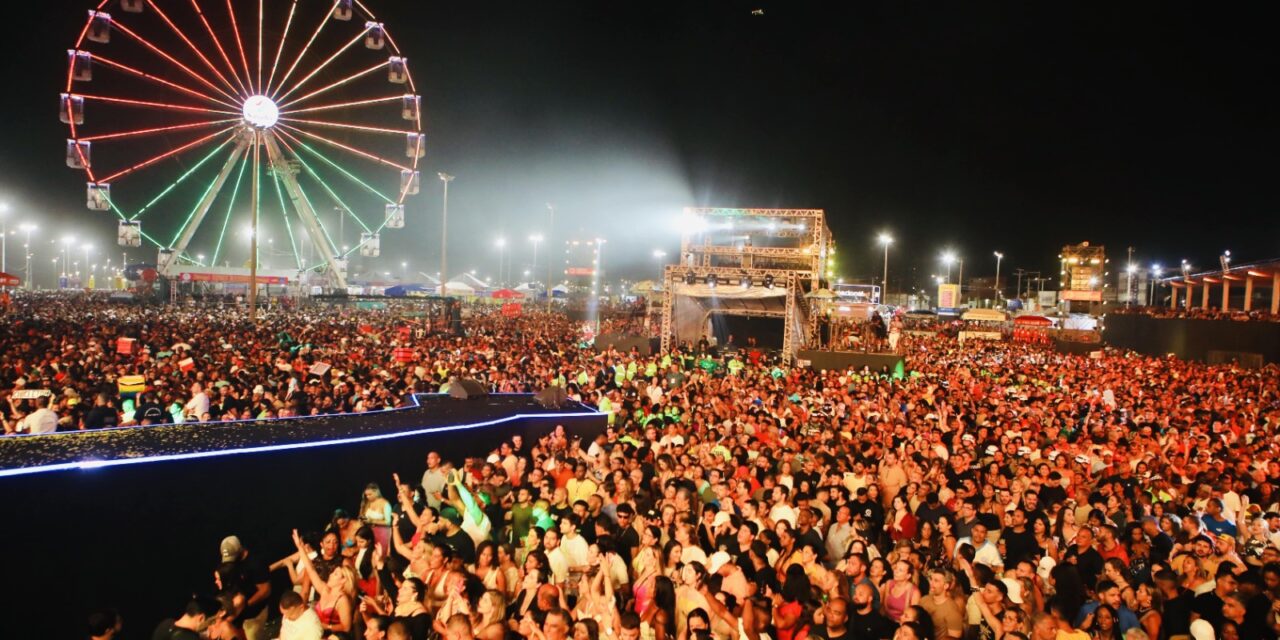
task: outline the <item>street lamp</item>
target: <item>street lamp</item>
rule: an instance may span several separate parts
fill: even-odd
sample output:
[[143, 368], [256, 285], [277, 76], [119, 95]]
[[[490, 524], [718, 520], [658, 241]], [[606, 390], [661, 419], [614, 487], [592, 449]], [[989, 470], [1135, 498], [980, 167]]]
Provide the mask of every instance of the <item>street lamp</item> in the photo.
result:
[[[537, 266], [536, 261], [537, 259], [538, 245], [543, 241], [544, 237], [540, 234], [533, 234], [529, 236], [529, 240], [533, 245], [533, 256], [531, 268], [536, 270]], [[550, 277], [550, 272], [547, 276]]]
[[89, 243], [85, 243], [81, 247], [84, 253], [84, 263], [86, 266], [86, 270], [88, 269], [90, 252], [93, 246]]
[[652, 255], [659, 264], [659, 280], [663, 280], [663, 259], [668, 255], [665, 251], [661, 249], [653, 249]]
[[67, 235], [62, 238], [63, 250], [63, 259], [62, 274], [67, 275], [69, 261], [68, 260], [68, 249], [75, 241], [74, 236]]
[[1152, 265], [1151, 270], [1153, 277], [1151, 283], [1150, 291], [1148, 302], [1148, 306], [1155, 306], [1155, 299], [1157, 282], [1162, 272], [1161, 266], [1157, 263]]
[[956, 256], [954, 252], [948, 250], [943, 253], [940, 258], [943, 264], [947, 267], [946, 280], [948, 282], [950, 281], [951, 269], [952, 264], [956, 262]]
[[[1126, 269], [1126, 304], [1132, 304], [1134, 295], [1132, 287], [1132, 279], [1138, 268], [1136, 264], [1130, 263]], [[1185, 276], [1185, 270], [1186, 260], [1183, 261]]]
[[446, 285], [447, 273], [447, 228], [448, 206], [448, 193], [449, 183], [454, 180], [454, 176], [448, 174], [443, 172], [438, 172], [438, 177], [443, 183], [442, 233], [441, 244], [440, 296], [447, 296]]
[[10, 209], [8, 203], [0, 203], [0, 272], [7, 272], [7, 239], [8, 233], [7, 226]]
[[506, 241], [504, 237], [498, 237], [495, 241], [495, 245], [499, 250], [499, 266], [498, 273], [500, 281], [505, 280], [504, 272], [503, 268], [505, 255]]
[[995, 281], [995, 297], [997, 301], [1002, 297], [1000, 282], [1000, 268], [1003, 257], [1003, 253], [995, 250], [994, 255], [997, 259], [997, 263]]
[[894, 240], [890, 234], [886, 233], [881, 233], [878, 237], [878, 241], [884, 248], [884, 263], [882, 279], [881, 301], [886, 300], [888, 291], [887, 286], [888, 255], [890, 246]]
[[[547, 292], [547, 311], [549, 314], [551, 310], [552, 294], [551, 290], [552, 274], [552, 268], [554, 261], [549, 259], [547, 267], [547, 280], [546, 284]], [[549, 213], [548, 236], [548, 242], [554, 233], [554, 224], [555, 208], [552, 203], [545, 203]]]
[[31, 279], [31, 262], [32, 254], [30, 244], [32, 232], [37, 229], [37, 225], [30, 223], [22, 223], [20, 228], [25, 234], [24, 246], [25, 266], [25, 279], [28, 291], [32, 288]]

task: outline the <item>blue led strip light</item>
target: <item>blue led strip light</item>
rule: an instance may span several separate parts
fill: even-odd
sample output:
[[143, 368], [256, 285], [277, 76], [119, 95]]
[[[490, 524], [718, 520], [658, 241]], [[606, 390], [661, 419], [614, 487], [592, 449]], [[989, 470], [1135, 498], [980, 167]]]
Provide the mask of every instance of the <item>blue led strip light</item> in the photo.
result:
[[[476, 429], [524, 419], [550, 419], [602, 416], [599, 412], [589, 410], [578, 412], [520, 414], [477, 423], [428, 427], [411, 430], [317, 441], [260, 446], [232, 449], [105, 460], [86, 460], [33, 467], [0, 470], [0, 478], [56, 471], [81, 470], [145, 463], [208, 458], [220, 456], [281, 451], [327, 446], [371, 442], [428, 434]], [[318, 416], [295, 416], [283, 418], [218, 422], [218, 425], [253, 422], [257, 423], [314, 418]], [[344, 415], [362, 415], [419, 408], [420, 404], [415, 394], [413, 398], [415, 406], [382, 410], [360, 414], [339, 414]], [[22, 437], [48, 437], [52, 435], [78, 435], [71, 433]], [[158, 428], [165, 427], [122, 427], [119, 429]], [[187, 425], [200, 423], [181, 423]]]

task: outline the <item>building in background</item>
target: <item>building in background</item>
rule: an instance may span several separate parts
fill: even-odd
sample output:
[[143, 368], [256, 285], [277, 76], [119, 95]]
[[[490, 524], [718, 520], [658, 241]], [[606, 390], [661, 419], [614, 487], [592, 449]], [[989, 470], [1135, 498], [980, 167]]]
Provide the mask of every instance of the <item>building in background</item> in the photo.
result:
[[1093, 245], [1086, 241], [1079, 244], [1064, 246], [1059, 256], [1061, 265], [1059, 300], [1068, 312], [1083, 312], [1096, 313], [1100, 311], [1104, 292], [1108, 287], [1107, 279], [1109, 275], [1108, 264], [1103, 246]]

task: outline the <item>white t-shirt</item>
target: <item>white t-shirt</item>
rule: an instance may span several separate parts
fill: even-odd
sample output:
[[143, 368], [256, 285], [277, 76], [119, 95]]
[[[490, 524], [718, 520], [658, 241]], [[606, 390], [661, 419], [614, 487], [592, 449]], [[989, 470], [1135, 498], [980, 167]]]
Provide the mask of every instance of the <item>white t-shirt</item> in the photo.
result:
[[580, 567], [588, 565], [589, 549], [586, 540], [580, 535], [576, 535], [572, 537], [565, 536], [561, 538], [559, 549], [562, 553], [566, 562], [569, 567]]
[[289, 620], [286, 616], [282, 622], [279, 640], [323, 640], [323, 627], [315, 611], [308, 606], [296, 620]]
[[210, 404], [208, 396], [202, 391], [194, 395], [184, 408], [187, 413], [199, 419], [205, 414], [209, 412], [209, 408]]
[[56, 432], [58, 420], [59, 418], [55, 412], [45, 407], [36, 410], [27, 417], [25, 423], [31, 434], [47, 434]]
[[560, 584], [564, 582], [568, 579], [568, 570], [569, 564], [563, 552], [563, 546], [559, 546], [555, 549], [546, 553], [553, 583]]

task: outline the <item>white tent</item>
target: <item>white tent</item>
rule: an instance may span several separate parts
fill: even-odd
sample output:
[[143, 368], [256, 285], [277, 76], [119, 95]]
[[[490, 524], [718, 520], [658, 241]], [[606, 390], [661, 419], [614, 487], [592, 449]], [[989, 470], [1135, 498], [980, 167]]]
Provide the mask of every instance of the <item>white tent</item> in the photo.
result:
[[456, 280], [448, 282], [445, 286], [446, 294], [467, 295], [475, 295], [476, 289], [466, 283]]

